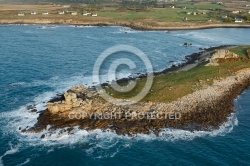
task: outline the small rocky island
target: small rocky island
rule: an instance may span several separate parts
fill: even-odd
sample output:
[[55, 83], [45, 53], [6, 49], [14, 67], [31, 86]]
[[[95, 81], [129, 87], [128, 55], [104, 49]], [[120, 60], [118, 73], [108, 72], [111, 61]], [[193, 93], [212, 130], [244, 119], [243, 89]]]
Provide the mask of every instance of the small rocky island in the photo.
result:
[[[74, 86], [66, 92], [59, 98], [55, 98], [47, 103], [47, 109], [41, 113], [35, 126], [23, 132], [38, 132], [44, 129], [49, 125], [54, 129], [67, 127], [68, 128], [78, 126], [83, 129], [91, 130], [96, 129], [109, 129], [119, 134], [148, 133], [153, 132], [156, 134], [160, 132], [163, 128], [173, 128], [189, 130], [212, 130], [218, 128], [222, 123], [226, 121], [230, 114], [234, 112], [234, 99], [250, 85], [250, 68], [244, 68], [238, 70], [229, 76], [219, 79], [213, 80], [212, 84], [204, 87], [194, 92], [181, 97], [174, 101], [168, 102], [148, 102], [144, 101], [131, 105], [118, 105], [108, 102], [101, 98], [97, 91], [93, 88], [87, 88], [83, 86]], [[243, 63], [247, 63], [249, 61], [227, 50], [218, 50], [214, 55], [207, 60], [205, 68], [215, 67], [223, 63], [229, 62], [246, 61]]]

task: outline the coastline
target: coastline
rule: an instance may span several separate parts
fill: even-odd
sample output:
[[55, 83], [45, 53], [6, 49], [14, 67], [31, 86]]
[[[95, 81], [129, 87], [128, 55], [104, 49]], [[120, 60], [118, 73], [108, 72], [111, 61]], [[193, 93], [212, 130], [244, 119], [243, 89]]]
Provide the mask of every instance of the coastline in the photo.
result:
[[[155, 77], [156, 76], [164, 74], [173, 73], [177, 73], [183, 71], [187, 71], [195, 67], [205, 61], [206, 59], [211, 57], [213, 52], [218, 49], [226, 49], [234, 47], [237, 47], [234, 45], [221, 45], [219, 46], [211, 47], [203, 49], [202, 50], [202, 51], [188, 55], [185, 56], [185, 58], [186, 62], [181, 63], [177, 65], [178, 66], [173, 65], [164, 69], [161, 71], [156, 71], [153, 73]], [[133, 80], [137, 78], [144, 78], [148, 75], [144, 73], [143, 73], [134, 77], [130, 77], [122, 78], [118, 80], [116, 80], [116, 82], [121, 83], [126, 83], [131, 80]], [[101, 85], [103, 86], [108, 86], [109, 84], [110, 83], [106, 82]]]
[[[66, 95], [53, 99], [48, 102], [48, 109], [44, 110], [39, 116], [37, 124], [33, 127], [29, 129], [19, 129], [23, 132], [39, 132], [44, 129], [49, 125], [52, 126], [51, 130], [59, 128], [66, 128], [70, 132], [71, 128], [78, 125], [80, 128], [89, 130], [96, 129], [109, 129], [114, 131], [118, 134], [128, 134], [128, 135], [140, 133], [148, 134], [151, 132], [158, 134], [165, 128], [169, 128], [182, 129], [192, 131], [196, 130], [200, 131], [208, 131], [219, 128], [220, 125], [226, 121], [230, 114], [234, 112], [234, 99], [246, 89], [250, 84], [250, 69], [248, 68], [238, 71], [235, 75], [227, 77], [222, 80], [214, 80], [213, 85], [207, 87], [184, 96], [177, 100], [172, 102], [164, 103], [160, 102], [156, 103], [148, 102], [141, 102], [128, 106], [118, 106], [98, 99], [99, 97], [95, 91], [81, 87], [74, 87], [67, 91]], [[135, 114], [142, 113], [140, 112], [158, 114], [158, 112], [162, 118], [164, 111], [168, 113], [177, 113], [181, 114], [181, 118], [175, 119], [132, 119], [125, 118], [127, 114], [131, 115], [130, 118]], [[89, 113], [98, 112], [99, 115], [109, 112], [114, 113], [121, 112], [121, 119], [103, 119], [101, 118], [93, 119], [92, 115], [72, 119], [68, 117], [73, 114], [82, 115], [82, 111], [86, 111]], [[202, 59], [212, 54], [209, 52], [221, 48], [226, 48], [229, 46], [218, 46], [220, 47], [210, 48], [206, 51], [199, 53], [192, 54], [192, 58], [185, 65], [190, 65], [194, 62], [198, 64], [204, 61]], [[165, 74], [171, 72], [177, 72], [181, 69], [186, 68], [183, 64], [177, 68], [167, 69], [158, 74]], [[76, 93], [75, 98], [67, 99], [67, 95]], [[76, 103], [72, 103], [73, 100], [82, 104], [80, 108], [78, 105], [71, 107]], [[82, 95], [84, 99], [77, 97]], [[202, 54], [206, 56], [201, 58]], [[66, 105], [68, 101], [70, 105]], [[203, 54], [205, 52], [210, 54]]]
[[[230, 114], [234, 112], [234, 99], [246, 89], [250, 84], [250, 70], [246, 69], [238, 72], [235, 76], [230, 76], [224, 80], [215, 82], [214, 85], [185, 96], [173, 102], [167, 103], [156, 103], [148, 102], [138, 103], [128, 106], [118, 106], [97, 100], [93, 98], [88, 98], [86, 102], [83, 100], [84, 106], [81, 108], [73, 108], [68, 110], [52, 112], [47, 109], [41, 113], [35, 126], [27, 130], [19, 129], [23, 132], [39, 132], [45, 129], [48, 125], [51, 126], [50, 130], [54, 130], [60, 128], [65, 128], [69, 133], [74, 126], [79, 126], [79, 128], [89, 130], [99, 129], [106, 130], [108, 129], [114, 131], [118, 134], [122, 135], [143, 134], [148, 134], [152, 132], [158, 134], [165, 128], [171, 128], [192, 131], [210, 131], [218, 128], [222, 123], [226, 122]], [[85, 116], [82, 111], [85, 110], [87, 114], [93, 111], [99, 111], [97, 115], [104, 115], [108, 112], [116, 114], [119, 111], [120, 118], [106, 119], [99, 116], [97, 118], [93, 117], [93, 114], [88, 114], [92, 116]], [[143, 119], [137, 118], [137, 113], [142, 113], [146, 115], [149, 113], [154, 115], [158, 113], [161, 118], [152, 119], [142, 118]], [[55, 103], [48, 103], [48, 107], [57, 107], [60, 102]], [[177, 112], [179, 118], [168, 118], [168, 116], [175, 116]], [[162, 118], [166, 115], [167, 112], [167, 118]], [[70, 118], [70, 116], [75, 116], [74, 118]], [[72, 89], [67, 92], [72, 92]]]
[[180, 22], [167, 23], [167, 25], [162, 25], [154, 26], [144, 25], [139, 22], [140, 23], [128, 22], [122, 22], [102, 21], [94, 21], [96, 20], [90, 21], [81, 21], [70, 19], [66, 20], [62, 19], [26, 19], [28, 20], [22, 19], [18, 19], [10, 20], [0, 19], [0, 25], [9, 25], [13, 24], [14, 25], [30, 24], [47, 25], [51, 24], [54, 25], [63, 25], [84, 26], [117, 26], [128, 27], [135, 30], [152, 31], [162, 31], [166, 30], [170, 31], [187, 30], [211, 29], [216, 28], [250, 28], [250, 24], [244, 23], [246, 24], [240, 23], [242, 24], [230, 23], [202, 23], [196, 24], [198, 23], [192, 23], [188, 24]]

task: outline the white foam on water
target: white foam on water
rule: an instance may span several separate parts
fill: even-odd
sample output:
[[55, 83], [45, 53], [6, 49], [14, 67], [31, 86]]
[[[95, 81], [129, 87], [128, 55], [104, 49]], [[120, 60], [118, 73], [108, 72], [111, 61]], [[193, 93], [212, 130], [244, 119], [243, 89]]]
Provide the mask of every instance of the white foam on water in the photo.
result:
[[[99, 76], [100, 80], [100, 83], [104, 83], [108, 81], [109, 82], [116, 80], [122, 79], [123, 78], [127, 78], [133, 74], [134, 73], [128, 71], [128, 72], [111, 73], [108, 75], [101, 75]], [[92, 84], [95, 85], [95, 84], [96, 83]]]
[[84, 25], [69, 25], [66, 27], [79, 28], [89, 28], [98, 27], [98, 26]]
[[23, 163], [17, 165], [17, 166], [21, 166], [25, 165], [30, 162], [30, 158], [26, 159]]
[[[27, 88], [41, 86], [47, 86], [53, 88], [56, 94], [57, 93], [62, 92], [67, 90], [74, 85], [78, 85], [82, 84], [87, 86], [91, 86], [93, 85], [92, 80], [92, 76], [88, 75], [89, 76], [80, 75], [76, 75], [69, 78], [62, 78], [58, 76], [51, 77], [50, 79], [46, 80], [36, 80], [29, 82], [15, 82], [8, 85], [9, 88], [16, 88], [23, 87]], [[57, 83], [60, 82], [60, 84]]]
[[[229, 133], [233, 130], [234, 126], [238, 126], [238, 121], [234, 113], [228, 119], [228, 121], [222, 124], [219, 129], [211, 131], [189, 131], [177, 129], [171, 129], [167, 128], [162, 130], [158, 136], [153, 133], [149, 134], [138, 134], [131, 136], [125, 135], [118, 135], [114, 132], [109, 130], [103, 130], [99, 129], [93, 130], [89, 130], [79, 129], [79, 127], [74, 127], [72, 131], [67, 128], [53, 130], [50, 126], [38, 133], [24, 133], [19, 130], [19, 126], [23, 129], [27, 127], [29, 128], [33, 126], [37, 121], [38, 114], [28, 111], [24, 105], [17, 110], [5, 113], [0, 114], [1, 119], [4, 119], [5, 123], [1, 130], [3, 134], [9, 135], [13, 135], [19, 140], [22, 145], [29, 146], [42, 146], [49, 147], [51, 152], [53, 148], [59, 145], [68, 146], [72, 146], [80, 144], [84, 146], [83, 147], [87, 155], [94, 158], [102, 158], [113, 157], [122, 150], [128, 148], [135, 142], [140, 141], [144, 141], [149, 142], [158, 140], [159, 141], [173, 141], [184, 140], [189, 141], [195, 139], [195, 138], [223, 136]], [[11, 150], [7, 152], [2, 157], [10, 153], [17, 151], [19, 149], [11, 148]]]
[[36, 28], [38, 29], [55, 29], [60, 27], [61, 26], [53, 25], [43, 25], [45, 26], [40, 26]]
[[48, 154], [52, 152], [54, 152], [54, 149], [50, 149], [47, 151], [47, 155]]
[[4, 156], [11, 155], [16, 153], [20, 150], [19, 149], [18, 147], [12, 147], [14, 146], [10, 143], [9, 142], [10, 146], [10, 149], [5, 152], [1, 157], [0, 155], [0, 166], [4, 166], [3, 161], [4, 160], [2, 160]]
[[238, 125], [238, 120], [235, 114], [236, 113], [232, 113], [230, 117], [228, 117], [228, 121], [223, 123], [218, 129], [210, 131], [190, 131], [178, 129], [169, 129], [171, 128], [162, 129], [162, 130], [159, 134], [159, 136], [157, 136], [153, 134], [147, 135], [143, 134], [139, 134], [138, 137], [140, 139], [148, 141], [151, 141], [156, 139], [161, 140], [168, 141], [187, 140], [192, 140], [196, 138], [206, 137], [210, 137], [223, 136], [231, 132], [232, 132], [233, 128]]
[[[117, 135], [117, 134], [113, 132], [108, 130], [104, 131], [99, 129], [97, 130], [92, 130], [88, 131], [75, 127], [72, 131], [68, 132], [67, 130], [68, 128], [53, 130], [49, 126], [44, 130], [39, 133], [22, 133], [19, 128], [23, 129], [31, 127], [37, 122], [37, 118], [39, 114], [32, 112], [28, 111], [24, 105], [17, 110], [0, 114], [2, 119], [3, 117], [8, 123], [3, 128], [3, 132], [6, 131], [9, 133], [9, 129], [13, 130], [18, 133], [18, 135], [25, 138], [24, 140], [27, 140], [33, 142], [38, 142], [47, 144], [74, 144], [80, 141], [85, 141], [92, 137], [96, 140], [105, 140], [105, 138], [112, 138], [132, 140], [143, 140], [147, 141], [158, 140], [170, 141], [181, 140], [192, 140], [198, 137], [204, 137], [211, 136], [209, 137], [222, 136], [233, 131], [233, 127], [238, 125], [238, 121], [234, 113], [229, 117], [227, 122], [223, 123], [217, 130], [207, 131], [190, 131], [177, 129], [173, 129], [167, 128], [162, 130], [158, 136], [152, 133], [150, 134], [138, 134], [133, 136], [133, 137]], [[101, 145], [97, 147], [105, 149], [110, 147], [105, 147]], [[40, 109], [44, 109], [45, 106], [41, 107]], [[45, 138], [40, 138], [43, 136]]]
[[28, 83], [24, 82], [14, 82], [16, 83], [12, 83], [7, 86], [11, 87], [19, 87], [24, 86]]
[[225, 36], [214, 36], [214, 34], [210, 34], [205, 32], [197, 31], [192, 31], [192, 32], [176, 33], [172, 35], [174, 36], [186, 38], [189, 40], [194, 39], [192, 40], [196, 40], [200, 41], [198, 40], [206, 41], [206, 43], [209, 42], [215, 43], [215, 42], [223, 44], [228, 44], [236, 42], [233, 40], [235, 39], [231, 39]]
[[110, 33], [114, 34], [129, 33], [135, 33], [148, 32], [146, 31], [135, 30], [128, 27], [117, 27], [119, 28], [118, 31], [110, 32]]
[[[113, 157], [123, 149], [129, 148], [134, 141], [153, 141], [158, 140], [165, 141], [192, 140], [196, 138], [222, 136], [232, 131], [234, 126], [238, 125], [238, 121], [234, 113], [228, 119], [228, 121], [222, 124], [219, 129], [211, 131], [190, 131], [174, 129], [163, 129], [158, 136], [152, 133], [150, 134], [139, 134], [132, 136], [122, 135], [118, 135], [114, 132], [107, 130], [103, 130], [99, 129], [95, 130], [89, 130], [89, 131], [75, 127], [69, 133], [68, 128], [53, 130], [49, 127], [38, 133], [24, 133], [20, 131], [23, 129], [30, 128], [36, 124], [39, 115], [38, 113], [27, 110], [27, 105], [34, 104], [38, 112], [46, 108], [46, 102], [49, 100], [59, 92], [66, 90], [72, 86], [82, 82], [83, 76], [75, 76], [62, 83], [58, 84], [60, 78], [54, 77], [47, 82], [43, 82], [40, 84], [47, 84], [51, 87], [56, 87], [54, 91], [43, 93], [34, 98], [34, 103], [30, 103], [15, 110], [8, 112], [0, 113], [2, 127], [1, 129], [3, 134], [10, 136], [15, 136], [24, 146], [45, 146], [53, 149], [53, 146], [62, 145], [69, 146], [78, 144], [82, 144], [86, 152], [86, 154], [95, 158], [100, 158]], [[9, 154], [15, 153], [19, 150], [16, 148], [12, 148], [4, 154], [1, 158]], [[33, 86], [38, 82], [32, 82]]]

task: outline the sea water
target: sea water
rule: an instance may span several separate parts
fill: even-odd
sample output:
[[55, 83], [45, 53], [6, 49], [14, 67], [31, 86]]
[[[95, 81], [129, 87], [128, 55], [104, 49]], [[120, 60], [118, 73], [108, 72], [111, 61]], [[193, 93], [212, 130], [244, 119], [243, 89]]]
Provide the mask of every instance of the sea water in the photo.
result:
[[[190, 131], [166, 129], [158, 136], [152, 134], [146, 135], [140, 134], [135, 137], [131, 137], [116, 134], [110, 131], [94, 130], [90, 131], [80, 130], [76, 127], [70, 133], [64, 132], [65, 128], [54, 131], [49, 131], [50, 126], [39, 133], [23, 133], [19, 130], [30, 127], [36, 123], [38, 114], [30, 112], [25, 107], [34, 103], [39, 112], [46, 108], [46, 102], [58, 93], [62, 93], [73, 85], [83, 84], [87, 86], [93, 86], [92, 75], [93, 67], [97, 58], [107, 49], [113, 46], [123, 44], [136, 47], [146, 54], [152, 64], [154, 71], [160, 71], [173, 65], [185, 62], [185, 56], [199, 51], [200, 48], [223, 45], [250, 45], [250, 29], [221, 28], [202, 30], [170, 31], [139, 31], [124, 27], [101, 27], [42, 25], [0, 25], [0, 126], [0, 165], [111, 165], [184, 165], [200, 164], [215, 165], [224, 164], [233, 165], [240, 164], [245, 165], [250, 164], [250, 157], [249, 153], [250, 147], [250, 111], [250, 90], [247, 90], [235, 100], [236, 112], [228, 117], [228, 121], [221, 125], [219, 129], [210, 132], [200, 131]], [[134, 74], [146, 72], [146, 67], [139, 58], [128, 52], [120, 52], [108, 58], [102, 66], [101, 73], [104, 82], [110, 64], [117, 58], [131, 58], [137, 65], [136, 70], [132, 72], [126, 67], [121, 68], [117, 73], [118, 78], [127, 77]], [[183, 43], [192, 43], [192, 47], [183, 47]], [[41, 139], [41, 135], [46, 136]]]

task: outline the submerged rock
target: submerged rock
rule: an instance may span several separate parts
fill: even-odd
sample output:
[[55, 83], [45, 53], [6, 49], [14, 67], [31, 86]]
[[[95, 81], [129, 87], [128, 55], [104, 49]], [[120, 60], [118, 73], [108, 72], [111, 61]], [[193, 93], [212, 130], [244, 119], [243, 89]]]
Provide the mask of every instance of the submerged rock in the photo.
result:
[[185, 43], [182, 45], [187, 47], [189, 46], [192, 46], [192, 43]]

